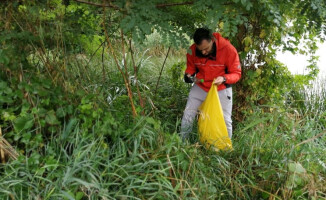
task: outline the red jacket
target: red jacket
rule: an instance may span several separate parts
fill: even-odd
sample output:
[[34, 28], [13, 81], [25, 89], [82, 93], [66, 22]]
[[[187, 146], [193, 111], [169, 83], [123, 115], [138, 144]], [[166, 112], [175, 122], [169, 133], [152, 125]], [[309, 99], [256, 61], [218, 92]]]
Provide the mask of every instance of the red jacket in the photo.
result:
[[[204, 57], [200, 57], [196, 56], [196, 45], [194, 44], [191, 46], [187, 54], [187, 68], [185, 73], [192, 74], [196, 73], [197, 68], [199, 72], [195, 75], [197, 79], [204, 79], [203, 83], [200, 82], [196, 84], [208, 93], [211, 86], [213, 80], [219, 76], [224, 76], [226, 79], [226, 84], [233, 84], [239, 80], [241, 76], [241, 68], [239, 58], [237, 51], [233, 45], [226, 39], [222, 37], [219, 33], [213, 33], [213, 36], [217, 39], [215, 40], [216, 48], [216, 60], [209, 59]], [[222, 90], [226, 88], [225, 84], [218, 85], [218, 90]]]

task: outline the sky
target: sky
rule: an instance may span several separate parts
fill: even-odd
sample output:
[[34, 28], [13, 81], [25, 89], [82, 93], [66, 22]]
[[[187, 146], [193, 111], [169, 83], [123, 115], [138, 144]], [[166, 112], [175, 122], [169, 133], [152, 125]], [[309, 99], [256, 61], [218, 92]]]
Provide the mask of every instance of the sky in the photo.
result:
[[[308, 56], [300, 55], [293, 55], [291, 52], [287, 51], [288, 52], [278, 52], [277, 55], [277, 59], [286, 65], [292, 74], [301, 74], [308, 73], [304, 70], [307, 65], [308, 65], [308, 61], [306, 61], [310, 58]], [[317, 64], [319, 68], [320, 71], [319, 76], [326, 76], [326, 42], [323, 44], [319, 44], [318, 46], [319, 48], [317, 52], [316, 51], [316, 56], [319, 56], [319, 60]]]

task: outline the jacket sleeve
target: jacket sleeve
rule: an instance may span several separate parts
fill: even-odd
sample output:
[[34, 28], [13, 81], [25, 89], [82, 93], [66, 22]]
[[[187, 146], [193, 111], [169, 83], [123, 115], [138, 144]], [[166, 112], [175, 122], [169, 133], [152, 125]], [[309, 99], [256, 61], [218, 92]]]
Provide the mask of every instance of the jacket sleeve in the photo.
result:
[[241, 77], [241, 67], [239, 59], [239, 56], [235, 47], [230, 44], [228, 47], [228, 58], [226, 62], [228, 74], [225, 74], [226, 82], [224, 83], [229, 84], [233, 84], [237, 82]]
[[194, 53], [192, 49], [190, 48], [189, 48], [186, 56], [187, 58], [187, 67], [185, 71], [185, 73], [193, 75], [195, 72], [196, 74], [196, 67], [194, 63]]

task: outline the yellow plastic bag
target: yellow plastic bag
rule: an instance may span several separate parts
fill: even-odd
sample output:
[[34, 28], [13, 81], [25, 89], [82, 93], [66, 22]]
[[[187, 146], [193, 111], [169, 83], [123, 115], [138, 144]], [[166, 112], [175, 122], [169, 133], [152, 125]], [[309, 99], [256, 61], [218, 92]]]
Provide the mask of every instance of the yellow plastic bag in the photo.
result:
[[232, 149], [232, 144], [231, 140], [228, 136], [228, 134], [226, 126], [223, 115], [223, 111], [220, 102], [217, 90], [217, 85], [213, 84], [209, 91], [205, 100], [199, 108], [200, 114], [199, 118], [198, 123], [200, 138], [201, 143], [205, 144], [206, 148], [212, 147], [216, 150], [223, 150]]

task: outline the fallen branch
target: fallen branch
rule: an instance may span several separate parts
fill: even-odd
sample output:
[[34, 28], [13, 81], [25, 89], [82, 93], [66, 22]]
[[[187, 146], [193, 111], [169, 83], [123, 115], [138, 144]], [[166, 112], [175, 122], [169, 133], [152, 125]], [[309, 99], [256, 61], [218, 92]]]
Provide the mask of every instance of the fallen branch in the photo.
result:
[[249, 187], [260, 191], [270, 195], [270, 197], [273, 197], [275, 199], [281, 199], [281, 198], [267, 191], [255, 186], [251, 185], [244, 185], [241, 187]]
[[326, 134], [326, 131], [323, 132], [313, 137], [301, 142], [297, 144], [296, 144], [294, 148], [298, 147], [298, 146], [309, 142], [317, 138], [322, 136], [322, 135]]
[[1, 137], [2, 139], [2, 135], [1, 126], [0, 128], [0, 158], [3, 164], [4, 162], [5, 164], [5, 155], [3, 150], [3, 146], [1, 140], [2, 142]]
[[7, 155], [11, 158], [15, 160], [16, 160], [19, 155], [16, 150], [12, 147], [8, 141], [3, 138], [2, 133], [1, 126], [0, 129], [0, 152], [2, 163], [6, 162], [5, 161], [5, 155]]

